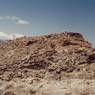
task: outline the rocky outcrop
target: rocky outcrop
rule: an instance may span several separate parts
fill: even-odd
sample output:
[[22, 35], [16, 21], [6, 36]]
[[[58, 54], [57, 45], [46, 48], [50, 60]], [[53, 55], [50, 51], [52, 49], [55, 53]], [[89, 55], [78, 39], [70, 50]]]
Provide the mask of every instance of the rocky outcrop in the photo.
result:
[[[86, 72], [86, 77], [88, 78], [92, 78], [94, 77], [95, 69], [94, 70], [95, 62], [95, 49], [93, 49], [91, 44], [87, 41], [86, 42], [84, 38], [80, 33], [64, 32], [66, 33], [54, 34], [46, 35], [42, 36], [32, 37], [24, 37], [18, 38], [14, 40], [10, 40], [3, 44], [1, 42], [0, 47], [0, 79], [3, 80], [11, 80], [15, 78], [23, 78], [30, 77], [47, 78], [62, 79], [65, 77], [69, 77], [74, 78], [79, 77], [77, 78], [82, 78], [84, 77], [84, 73], [82, 72]], [[75, 74], [78, 73], [77, 75]], [[92, 73], [93, 71], [93, 75]], [[92, 74], [89, 74], [90, 73]]]
[[95, 50], [89, 42], [85, 40], [83, 36], [79, 33], [65, 32], [63, 33], [46, 35], [34, 37], [24, 37], [18, 38], [14, 40], [0, 41], [0, 95], [95, 95], [95, 67]]

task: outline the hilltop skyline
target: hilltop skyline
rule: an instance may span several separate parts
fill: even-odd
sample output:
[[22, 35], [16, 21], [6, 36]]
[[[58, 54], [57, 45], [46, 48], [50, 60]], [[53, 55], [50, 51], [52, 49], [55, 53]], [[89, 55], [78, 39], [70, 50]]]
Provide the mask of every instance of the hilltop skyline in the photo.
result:
[[42, 35], [56, 33], [67, 31], [74, 32], [79, 32], [82, 34], [90, 41], [95, 45], [94, 37], [95, 33], [95, 10], [94, 12], [95, 6], [95, 1], [93, 0], [22, 0], [24, 1], [18, 0], [7, 0], [9, 1], [4, 0], [0, 0], [0, 33], [11, 34], [16, 34], [32, 36], [38, 35]]

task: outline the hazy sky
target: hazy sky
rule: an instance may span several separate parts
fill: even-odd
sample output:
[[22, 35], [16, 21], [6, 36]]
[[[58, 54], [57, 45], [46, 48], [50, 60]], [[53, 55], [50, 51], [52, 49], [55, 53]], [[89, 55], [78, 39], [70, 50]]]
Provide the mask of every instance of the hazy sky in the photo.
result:
[[25, 34], [30, 35], [39, 35], [51, 33], [58, 32], [71, 31], [75, 32], [79, 32], [83, 34], [87, 39], [91, 41], [95, 44], [94, 38], [95, 36], [95, 0], [0, 0], [0, 32], [9, 33]]

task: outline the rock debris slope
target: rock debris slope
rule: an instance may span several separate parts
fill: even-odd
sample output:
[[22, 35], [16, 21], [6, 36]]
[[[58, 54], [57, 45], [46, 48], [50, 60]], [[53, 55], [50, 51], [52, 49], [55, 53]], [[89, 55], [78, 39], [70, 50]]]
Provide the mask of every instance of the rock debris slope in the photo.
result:
[[[11, 80], [14, 78], [23, 78], [30, 77], [49, 78], [61, 79], [65, 77], [78, 77], [83, 78], [84, 76], [84, 72], [88, 75], [84, 77], [93, 78], [94, 78], [95, 68], [94, 69], [95, 63], [95, 49], [92, 48], [91, 44], [87, 41], [85, 41], [82, 35], [78, 33], [65, 32], [67, 33], [56, 34], [52, 34], [43, 36], [35, 37], [24, 37], [13, 40], [8, 41], [0, 44], [0, 79], [5, 80]], [[77, 76], [76, 74], [77, 72]]]
[[[29, 80], [26, 79], [36, 79], [36, 83], [38, 83], [37, 79], [38, 81], [39, 79], [46, 80], [51, 80], [60, 81], [60, 82], [66, 79], [94, 79], [95, 77], [95, 50], [89, 42], [85, 40], [83, 36], [80, 33], [64, 32], [65, 33], [55, 34], [46, 35], [34, 37], [24, 37], [18, 38], [14, 40], [10, 40], [6, 41], [0, 43], [0, 80], [3, 82], [7, 82], [15, 80], [23, 80], [25, 81], [23, 82], [28, 84]], [[59, 94], [62, 95], [95, 95], [95, 93], [93, 94], [70, 94], [66, 93], [68, 94]], [[3, 93], [6, 93], [1, 95], [16, 95], [9, 91]], [[31, 91], [32, 94], [21, 94], [24, 95], [36, 95], [35, 92], [33, 92]], [[39, 95], [56, 95], [53, 93], [51, 94], [36, 94]], [[48, 85], [51, 87], [52, 86], [52, 82]], [[33, 83], [33, 81], [30, 82], [29, 85]], [[19, 84], [20, 83], [16, 81], [16, 83], [17, 83]], [[55, 91], [53, 87], [53, 91]]]

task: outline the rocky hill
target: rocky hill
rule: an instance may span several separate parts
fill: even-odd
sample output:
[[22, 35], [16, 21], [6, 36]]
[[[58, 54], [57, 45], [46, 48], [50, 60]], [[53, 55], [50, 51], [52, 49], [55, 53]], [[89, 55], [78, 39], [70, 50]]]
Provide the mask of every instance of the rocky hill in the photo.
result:
[[[65, 79], [94, 79], [95, 77], [95, 50], [89, 42], [85, 40], [83, 36], [80, 33], [64, 32], [65, 33], [55, 34], [46, 35], [34, 37], [24, 37], [18, 38], [14, 40], [9, 40], [0, 44], [0, 80], [3, 82], [7, 82], [15, 80], [26, 80], [29, 78], [35, 80], [33, 79], [42, 80], [40, 79], [47, 80], [52, 80], [61, 81]], [[37, 94], [30, 92], [33, 94], [24, 94], [27, 95], [56, 95], [54, 94]], [[62, 95], [93, 95], [91, 94], [59, 94]], [[7, 94], [9, 92], [4, 92], [5, 94], [1, 94], [0, 95], [16, 95], [14, 94]], [[20, 95], [21, 94], [16, 94], [18, 95]]]

